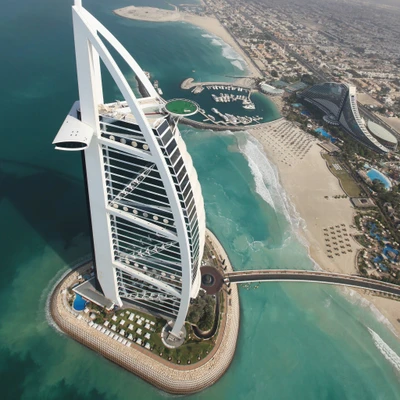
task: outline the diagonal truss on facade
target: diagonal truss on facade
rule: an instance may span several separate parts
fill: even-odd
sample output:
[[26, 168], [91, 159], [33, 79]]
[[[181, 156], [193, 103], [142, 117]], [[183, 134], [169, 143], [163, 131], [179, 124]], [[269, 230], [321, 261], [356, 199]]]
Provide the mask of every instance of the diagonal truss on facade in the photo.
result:
[[[127, 302], [165, 316], [175, 321], [172, 333], [178, 335], [184, 323], [191, 298], [196, 297], [200, 286], [200, 276], [199, 269], [203, 253], [205, 230], [205, 215], [202, 195], [196, 172], [176, 124], [164, 109], [164, 102], [153, 87], [145, 73], [118, 40], [77, 1], [73, 7], [73, 21], [79, 93], [80, 101], [75, 103], [54, 141], [57, 149], [71, 151], [83, 151], [84, 166], [91, 219], [97, 279], [105, 296], [119, 306]], [[113, 48], [127, 64], [142, 84], [147, 97], [137, 98], [109, 51], [109, 47]], [[104, 104], [100, 63], [108, 70], [125, 100]]]

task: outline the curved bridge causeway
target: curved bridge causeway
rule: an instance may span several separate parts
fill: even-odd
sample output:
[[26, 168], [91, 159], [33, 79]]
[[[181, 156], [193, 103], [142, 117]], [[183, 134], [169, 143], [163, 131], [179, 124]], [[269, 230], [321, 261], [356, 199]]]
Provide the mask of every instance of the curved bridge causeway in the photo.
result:
[[384, 293], [400, 297], [400, 286], [388, 283], [353, 275], [336, 274], [328, 272], [300, 270], [253, 270], [249, 271], [241, 271], [229, 272], [225, 274], [225, 278], [231, 283], [236, 283], [259, 282], [265, 281], [292, 282], [302, 282], [340, 285], [361, 288], [376, 292]]

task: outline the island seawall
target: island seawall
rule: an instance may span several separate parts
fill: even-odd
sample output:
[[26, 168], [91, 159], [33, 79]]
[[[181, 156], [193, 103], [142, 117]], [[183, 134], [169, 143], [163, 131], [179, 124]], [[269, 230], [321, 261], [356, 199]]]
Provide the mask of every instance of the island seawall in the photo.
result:
[[[259, 128], [263, 127], [267, 127], [274, 124], [275, 122], [283, 120], [283, 116], [274, 120], [260, 123], [256, 125], [241, 126], [229, 125], [217, 125], [212, 123], [206, 122], [197, 121], [189, 118], [184, 117], [179, 119], [179, 123], [199, 129], [204, 129], [223, 132], [224, 131], [241, 131], [252, 128], [254, 126]], [[187, 90], [198, 85], [204, 85], [208, 83], [195, 83], [193, 78], [188, 78], [183, 80], [181, 84], [181, 88]], [[136, 77], [140, 94], [144, 97], [149, 96], [142, 82]], [[243, 85], [238, 85], [230, 83], [222, 82], [224, 84], [229, 84], [232, 86], [243, 87]], [[160, 96], [160, 97], [165, 103], [165, 99]], [[214, 82], [208, 82], [211, 84], [217, 84]]]
[[[239, 330], [239, 297], [236, 285], [232, 285], [230, 294], [225, 297], [225, 305], [215, 346], [208, 356], [198, 363], [191, 365], [175, 365], [161, 358], [147, 350], [135, 344], [130, 347], [124, 345], [103, 334], [89, 325], [90, 320], [75, 312], [68, 303], [66, 297], [67, 289], [76, 279], [81, 270], [87, 269], [90, 262], [76, 267], [58, 282], [50, 295], [49, 304], [50, 317], [60, 330], [75, 340], [158, 388], [168, 393], [186, 395], [198, 392], [212, 385], [222, 377], [229, 367], [233, 359], [236, 347]], [[225, 259], [226, 271], [233, 271], [232, 267], [226, 254], [219, 242], [211, 232], [207, 230], [207, 240], [219, 258]]]
[[[354, 238], [360, 233], [353, 228], [356, 212], [342, 186], [327, 166], [326, 162], [322, 157], [328, 152], [322, 145], [323, 141], [318, 140], [299, 128], [296, 124], [283, 118], [257, 125], [243, 126], [222, 126], [183, 118], [178, 122], [199, 129], [208, 129], [214, 131], [247, 131], [260, 145], [267, 157], [278, 169], [278, 180], [287, 193], [296, 213], [301, 217], [302, 221], [296, 230], [309, 249], [309, 255], [313, 262], [325, 271], [352, 274], [358, 274], [357, 259], [361, 247]], [[355, 289], [361, 296], [359, 301], [366, 297], [368, 304], [362, 303], [374, 313], [378, 312], [388, 326], [400, 337], [400, 302], [394, 302], [384, 298], [369, 294], [361, 289]], [[343, 224], [349, 239], [346, 254], [340, 252], [340, 257], [333, 256], [325, 240], [325, 230]], [[216, 31], [217, 23], [207, 26], [202, 21], [202, 17], [196, 16], [196, 22], [187, 20], [182, 22], [196, 23], [210, 33], [218, 36], [233, 47], [241, 55], [246, 54], [228, 28], [219, 24], [223, 29]], [[115, 14], [126, 18], [161, 22], [152, 8], [146, 18], [137, 7], [132, 9], [114, 10]], [[187, 90], [201, 83], [195, 83], [193, 78], [188, 78], [181, 82], [181, 88]], [[270, 98], [281, 111], [284, 103], [277, 95]], [[243, 57], [249, 66], [253, 65], [249, 57]], [[259, 71], [252, 76], [261, 76]]]

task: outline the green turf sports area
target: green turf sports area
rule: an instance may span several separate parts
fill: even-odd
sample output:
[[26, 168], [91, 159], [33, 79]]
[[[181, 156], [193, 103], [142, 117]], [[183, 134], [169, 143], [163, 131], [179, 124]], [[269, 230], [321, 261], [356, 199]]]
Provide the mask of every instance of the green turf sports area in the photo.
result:
[[198, 108], [198, 106], [193, 102], [188, 100], [180, 99], [176, 99], [168, 102], [165, 106], [166, 110], [171, 113], [177, 115], [183, 115], [181, 116], [191, 115], [197, 112]]

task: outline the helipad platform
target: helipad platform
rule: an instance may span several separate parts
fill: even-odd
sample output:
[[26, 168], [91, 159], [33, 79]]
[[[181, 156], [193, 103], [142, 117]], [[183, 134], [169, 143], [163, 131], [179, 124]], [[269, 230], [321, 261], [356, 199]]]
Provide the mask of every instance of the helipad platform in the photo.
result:
[[182, 99], [175, 99], [168, 101], [165, 105], [165, 110], [170, 114], [175, 117], [181, 118], [194, 115], [198, 112], [199, 108], [198, 104], [190, 100]]

